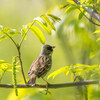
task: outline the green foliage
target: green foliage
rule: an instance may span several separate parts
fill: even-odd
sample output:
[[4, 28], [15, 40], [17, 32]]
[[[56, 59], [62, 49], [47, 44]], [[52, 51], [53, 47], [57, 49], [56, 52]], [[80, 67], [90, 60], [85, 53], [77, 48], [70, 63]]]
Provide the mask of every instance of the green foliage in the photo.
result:
[[98, 74], [100, 74], [100, 70], [99, 65], [92, 65], [78, 64], [74, 64], [72, 65], [68, 65], [70, 66], [63, 67], [55, 71], [48, 76], [48, 80], [50, 77], [53, 77], [54, 80], [55, 76], [56, 76], [61, 73], [65, 73], [63, 74], [68, 75], [69, 71], [71, 74], [76, 74], [83, 77], [85, 78], [83, 79], [87, 79], [88, 78], [86, 77], [91, 78], [95, 75]]
[[13, 77], [14, 87], [16, 96], [18, 96], [17, 84], [16, 75], [16, 71], [17, 61], [17, 57], [13, 57], [12, 62], [12, 69], [13, 73], [12, 71]]
[[51, 35], [51, 30], [44, 21], [45, 20], [41, 19], [41, 17], [38, 17], [33, 20], [38, 23], [43, 29], [43, 31], [44, 29], [46, 33]]
[[55, 31], [56, 30], [55, 27], [48, 17], [49, 16], [47, 16], [44, 14], [43, 14], [40, 16], [44, 18], [43, 19], [47, 22], [51, 29], [53, 29]]
[[79, 19], [80, 20], [81, 20], [86, 12], [84, 9], [83, 12], [80, 12], [78, 17]]
[[[60, 17], [59, 19], [58, 17], [51, 14], [45, 15], [47, 14], [42, 14], [40, 17], [34, 18], [32, 23], [28, 23], [27, 25], [23, 25], [23, 28], [21, 30], [22, 35], [24, 38], [25, 39], [26, 39], [27, 33], [30, 29], [31, 29], [31, 30], [40, 41], [42, 44], [45, 44], [45, 38], [40, 28], [39, 30], [39, 27], [34, 25], [36, 23], [38, 23], [46, 33], [50, 35], [51, 33], [52, 28], [54, 30], [56, 30], [54, 24], [53, 25], [52, 21], [60, 21]], [[50, 20], [49, 17], [51, 18], [52, 16], [53, 20]]]
[[0, 75], [1, 75], [6, 71], [12, 71], [11, 68], [12, 68], [12, 64], [9, 63], [4, 60], [0, 60]]
[[31, 29], [31, 30], [35, 35], [41, 42], [43, 44], [45, 44], [45, 38], [41, 30], [36, 26], [32, 26]]
[[[2, 25], [0, 25], [0, 41], [1, 41], [7, 38], [7, 35], [9, 35], [10, 37], [13, 37], [15, 34], [21, 34], [19, 32], [16, 31], [16, 29], [12, 29], [8, 27], [5, 27], [5, 28]], [[6, 35], [6, 34], [8, 34]]]
[[[13, 64], [11, 63], [9, 63], [4, 60], [0, 60], [0, 77], [1, 75], [0, 79], [0, 83], [3, 77], [5, 72], [12, 72], [12, 68]], [[17, 65], [16, 68], [19, 68], [21, 66]], [[15, 71], [18, 72], [18, 70]]]
[[[46, 15], [47, 14], [42, 14], [40, 17], [34, 18], [32, 23], [28, 23], [27, 25], [23, 25], [21, 31], [16, 31], [16, 29], [13, 29], [5, 27], [5, 29], [1, 24], [0, 27], [0, 41], [4, 40], [5, 39], [9, 36], [9, 37], [13, 37], [14, 35], [19, 34], [23, 37], [22, 38], [26, 39], [28, 31], [31, 29], [31, 30], [40, 41], [42, 44], [45, 44], [45, 38], [40, 28], [39, 30], [39, 27], [35, 26], [34, 25], [35, 22], [39, 24], [43, 29], [46, 33], [50, 35], [51, 33], [52, 28], [54, 31], [56, 30], [54, 24], [51, 22], [53, 21], [57, 22], [55, 21], [60, 21], [61, 19], [54, 15], [50, 14]], [[22, 40], [21, 42], [23, 42]]]

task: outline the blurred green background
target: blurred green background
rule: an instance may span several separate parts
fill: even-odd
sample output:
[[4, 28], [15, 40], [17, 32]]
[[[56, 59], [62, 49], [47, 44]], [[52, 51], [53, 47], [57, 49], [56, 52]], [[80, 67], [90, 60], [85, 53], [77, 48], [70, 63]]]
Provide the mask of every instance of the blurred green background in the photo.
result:
[[[54, 71], [60, 68], [70, 64], [82, 63], [85, 64], [100, 64], [99, 60], [100, 56], [98, 53], [98, 55], [94, 57], [98, 51], [99, 45], [99, 41], [98, 43], [94, 40], [100, 35], [95, 35], [91, 32], [94, 32], [96, 28], [98, 29], [99, 28], [91, 24], [87, 19], [83, 18], [82, 20], [78, 20], [78, 16], [79, 12], [75, 11], [76, 12], [72, 12], [68, 15], [63, 16], [62, 21], [59, 23], [55, 24], [57, 31], [53, 32], [51, 36], [47, 34], [44, 33], [46, 40], [46, 44], [48, 44], [56, 46], [56, 47], [53, 54], [53, 63], [52, 68], [45, 78], [46, 79], [49, 74]], [[30, 22], [35, 18], [48, 11], [48, 9], [53, 9], [58, 6], [65, 3], [67, 1], [65, 0], [0, 0], [0, 24], [6, 27], [10, 27], [19, 30], [23, 27], [21, 26], [24, 25]], [[18, 89], [19, 95], [18, 97], [15, 96], [14, 89], [8, 89], [0, 88], [0, 96], [1, 100], [56, 100], [54, 99], [61, 100], [65, 99], [70, 100], [76, 100], [75, 91], [76, 91], [74, 87], [70, 87], [68, 88], [54, 89], [50, 89], [48, 90], [52, 93], [51, 94], [45, 95], [40, 93], [39, 91], [43, 89]], [[24, 69], [25, 75], [27, 78], [27, 73], [30, 66], [33, 61], [34, 60], [38, 57], [41, 49], [42, 44], [40, 42], [34, 35], [35, 34], [29, 34], [32, 32], [29, 32], [26, 40], [23, 42], [21, 50]], [[17, 55], [17, 52], [15, 47], [11, 40], [7, 39], [0, 42], [0, 59], [3, 59], [7, 61], [7, 62], [11, 62], [13, 56]], [[69, 82], [73, 81], [69, 77], [64, 75], [65, 74], [60, 74], [54, 79], [51, 78], [47, 80], [50, 83], [60, 83]], [[10, 72], [6, 72], [2, 80], [2, 83], [12, 83], [12, 75]], [[19, 83], [23, 83], [23, 79], [19, 68], [19, 72], [17, 74], [17, 82]], [[89, 86], [90, 90], [89, 91], [90, 95], [88, 95], [93, 98], [92, 99], [90, 100], [94, 100], [94, 98], [92, 94], [92, 90], [93, 92], [95, 86]], [[41, 79], [37, 79], [37, 83], [45, 84], [45, 82]], [[17, 36], [12, 38], [16, 39], [15, 40], [19, 42], [20, 37], [18, 36]], [[55, 16], [58, 12], [54, 12]], [[99, 100], [97, 96], [97, 99], [95, 97], [95, 100], [97, 100]]]

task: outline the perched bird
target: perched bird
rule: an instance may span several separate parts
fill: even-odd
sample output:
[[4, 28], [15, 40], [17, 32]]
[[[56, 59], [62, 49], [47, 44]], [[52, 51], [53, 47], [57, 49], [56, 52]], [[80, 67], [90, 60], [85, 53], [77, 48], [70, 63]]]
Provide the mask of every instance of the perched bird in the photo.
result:
[[[29, 84], [35, 85], [36, 84], [36, 80], [37, 76], [39, 79], [40, 77], [44, 80], [43, 78], [51, 68], [52, 64], [52, 58], [53, 48], [55, 48], [55, 46], [51, 46], [46, 44], [46, 45], [43, 46], [41, 50], [40, 56], [33, 62], [28, 72], [28, 79], [30, 75], [30, 78], [28, 82], [26, 83]], [[47, 82], [46, 79], [45, 81]]]

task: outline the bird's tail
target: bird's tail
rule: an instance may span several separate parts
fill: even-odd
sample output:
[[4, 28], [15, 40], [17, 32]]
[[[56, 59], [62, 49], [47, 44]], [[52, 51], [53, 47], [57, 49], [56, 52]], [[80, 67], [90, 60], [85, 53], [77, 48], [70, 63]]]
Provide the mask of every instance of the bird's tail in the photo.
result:
[[28, 84], [35, 84], [36, 82], [36, 75], [34, 74], [32, 74], [31, 77], [27, 83]]

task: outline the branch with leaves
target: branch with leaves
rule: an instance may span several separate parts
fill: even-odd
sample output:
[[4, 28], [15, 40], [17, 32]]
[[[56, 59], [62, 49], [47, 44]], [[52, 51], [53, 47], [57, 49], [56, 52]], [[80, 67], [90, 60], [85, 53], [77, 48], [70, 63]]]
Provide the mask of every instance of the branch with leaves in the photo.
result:
[[91, 22], [95, 25], [100, 26], [100, 24], [99, 24], [95, 22], [85, 14], [87, 13], [92, 17], [94, 17], [99, 23], [100, 21], [100, 16], [99, 11], [100, 13], [99, 8], [99, 2], [94, 3], [94, 1], [91, 2], [91, 0], [85, 1], [87, 0], [68, 0], [65, 5], [61, 6], [61, 9], [66, 8], [68, 9], [65, 10], [65, 14], [66, 12], [67, 14], [73, 11], [74, 10], [78, 9], [80, 11], [79, 16], [79, 20], [82, 19], [83, 15], [84, 16]]

